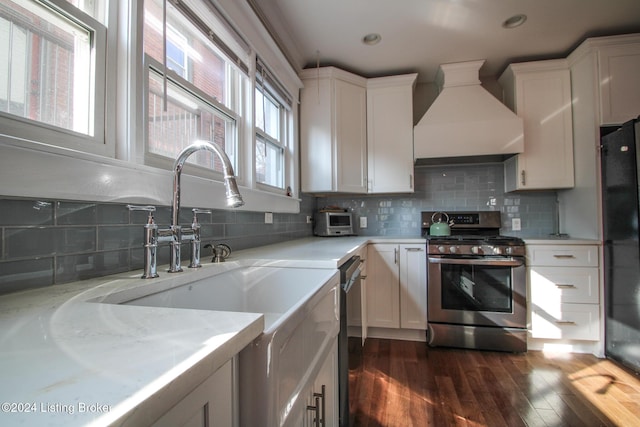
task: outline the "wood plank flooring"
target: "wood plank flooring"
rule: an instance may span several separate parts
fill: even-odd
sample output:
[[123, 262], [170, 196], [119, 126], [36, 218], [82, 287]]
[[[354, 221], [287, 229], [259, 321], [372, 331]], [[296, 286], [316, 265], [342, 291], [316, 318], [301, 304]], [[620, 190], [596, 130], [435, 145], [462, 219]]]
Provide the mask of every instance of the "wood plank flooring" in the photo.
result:
[[453, 349], [431, 348], [424, 343], [378, 339], [368, 339], [364, 348], [358, 349], [359, 339], [350, 340], [350, 401], [352, 426], [388, 427], [433, 426], [505, 427], [526, 426], [640, 426], [640, 378], [610, 361], [583, 354], [555, 354], [532, 351], [522, 354]]

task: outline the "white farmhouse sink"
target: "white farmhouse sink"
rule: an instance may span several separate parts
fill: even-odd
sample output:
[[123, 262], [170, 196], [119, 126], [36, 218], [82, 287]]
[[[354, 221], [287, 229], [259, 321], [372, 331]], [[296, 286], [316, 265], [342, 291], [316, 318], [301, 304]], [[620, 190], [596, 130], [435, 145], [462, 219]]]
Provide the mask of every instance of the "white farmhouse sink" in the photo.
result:
[[207, 276], [205, 269], [191, 273], [197, 276], [190, 282], [186, 275], [164, 276], [165, 280], [152, 280], [141, 285], [97, 298], [92, 302], [187, 309], [263, 313], [265, 326], [262, 334], [239, 353], [240, 410], [242, 425], [282, 425], [293, 422], [287, 418], [294, 408], [306, 408], [306, 397], [302, 393], [328, 353], [339, 332], [339, 275], [336, 269], [322, 269], [235, 265], [228, 263], [219, 273]]
[[141, 297], [118, 303], [128, 305], [210, 310], [259, 313], [264, 314], [265, 333], [275, 327], [293, 311], [307, 300], [332, 277], [335, 272], [331, 270], [256, 266], [245, 267], [230, 270], [210, 277]]

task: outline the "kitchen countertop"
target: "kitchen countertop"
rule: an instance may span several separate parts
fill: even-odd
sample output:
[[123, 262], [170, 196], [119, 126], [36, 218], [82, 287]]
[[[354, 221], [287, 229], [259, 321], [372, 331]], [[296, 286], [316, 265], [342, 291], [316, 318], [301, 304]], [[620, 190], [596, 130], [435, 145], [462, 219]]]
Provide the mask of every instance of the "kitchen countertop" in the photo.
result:
[[[145, 425], [155, 419], [236, 354], [264, 330], [264, 316], [258, 313], [240, 313], [104, 304], [91, 301], [114, 292], [141, 289], [148, 286], [169, 287], [196, 280], [234, 266], [234, 262], [222, 264], [205, 264], [201, 269], [173, 275], [162, 273], [160, 278], [151, 280], [140, 279], [141, 271], [136, 271], [0, 296], [0, 321], [3, 327], [0, 333], [0, 375], [3, 381], [0, 391], [0, 425], [121, 425]], [[386, 242], [403, 243], [423, 243], [426, 239], [407, 237], [353, 237], [330, 238], [313, 237], [234, 252], [229, 260], [247, 265], [335, 269], [366, 244]]]
[[395, 236], [341, 236], [339, 237], [312, 237], [294, 240], [266, 246], [239, 251], [234, 253], [236, 256], [247, 259], [263, 260], [265, 264], [277, 266], [290, 267], [323, 268], [337, 268], [351, 257], [363, 246], [370, 243], [426, 243], [426, 239], [419, 237]]
[[239, 313], [104, 304], [87, 301], [102, 295], [131, 286], [148, 286], [151, 282], [140, 278], [140, 271], [0, 296], [0, 375], [2, 382], [0, 389], [0, 425], [119, 425], [125, 421], [128, 425], [147, 425], [177, 402], [175, 398], [185, 395], [259, 335], [264, 327], [263, 314]]

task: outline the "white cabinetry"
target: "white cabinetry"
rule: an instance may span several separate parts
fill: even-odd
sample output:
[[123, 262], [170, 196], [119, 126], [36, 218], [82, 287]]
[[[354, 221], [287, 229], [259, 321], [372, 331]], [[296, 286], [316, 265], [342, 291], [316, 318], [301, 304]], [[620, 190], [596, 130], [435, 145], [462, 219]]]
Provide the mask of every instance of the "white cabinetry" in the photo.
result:
[[513, 64], [509, 65], [498, 81], [503, 87], [505, 104], [523, 119], [525, 144], [524, 152], [505, 161], [505, 191], [569, 188], [574, 186], [573, 140], [571, 84], [567, 60], [552, 60]]
[[597, 48], [598, 56], [598, 70], [600, 77], [600, 121], [602, 125], [620, 124], [637, 117], [640, 113], [640, 80], [638, 76], [640, 72], [640, 38], [636, 37], [635, 41], [627, 39], [630, 43], [604, 44]]
[[424, 244], [402, 244], [381, 243], [369, 245], [368, 253], [367, 294], [367, 318], [368, 326], [381, 328], [426, 330], [427, 325], [426, 310], [426, 253]]
[[413, 165], [413, 91], [417, 74], [411, 74], [367, 79], [333, 67], [321, 68], [303, 70], [300, 75], [304, 85], [301, 95], [300, 119], [301, 139], [301, 179], [303, 192], [320, 193], [340, 192], [345, 193], [400, 193], [414, 192]]
[[290, 424], [296, 427], [301, 425], [305, 427], [326, 426], [338, 426], [338, 388], [336, 383], [338, 372], [337, 340], [336, 341], [317, 374], [310, 387], [306, 392], [307, 400], [305, 419], [302, 424]]
[[366, 79], [333, 67], [324, 67], [319, 69], [303, 70], [300, 76], [304, 84], [304, 88], [301, 92], [300, 121], [301, 136], [300, 140], [301, 162], [301, 191], [313, 193], [334, 192], [367, 193], [366, 103]]
[[530, 328], [531, 337], [539, 339], [600, 341], [600, 314], [599, 247], [595, 245], [535, 245], [527, 244], [527, 267], [530, 296], [531, 321]]
[[413, 92], [417, 74], [402, 75], [367, 79], [367, 136], [368, 158], [368, 193], [414, 192], [413, 163], [414, 159], [413, 150]]
[[229, 360], [212, 375], [208, 378], [154, 423], [153, 427], [173, 427], [177, 426], [194, 427], [204, 427], [212, 425], [224, 427], [237, 426], [237, 417], [234, 411], [236, 406], [234, 399], [237, 388], [237, 384], [233, 371], [234, 360]]

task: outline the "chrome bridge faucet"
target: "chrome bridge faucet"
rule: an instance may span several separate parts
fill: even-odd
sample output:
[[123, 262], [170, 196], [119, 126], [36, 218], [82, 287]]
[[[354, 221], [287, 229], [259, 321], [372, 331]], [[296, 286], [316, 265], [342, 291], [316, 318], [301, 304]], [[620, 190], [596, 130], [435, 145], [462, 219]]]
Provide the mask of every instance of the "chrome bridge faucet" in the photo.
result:
[[127, 205], [128, 209], [146, 211], [150, 213], [144, 228], [144, 273], [142, 278], [151, 278], [158, 277], [157, 270], [157, 249], [158, 243], [168, 242], [170, 247], [170, 263], [168, 272], [173, 273], [183, 271], [181, 265], [181, 243], [186, 240], [190, 242], [190, 268], [200, 268], [200, 225], [197, 219], [197, 214], [211, 213], [211, 210], [192, 209], [193, 215], [192, 223], [190, 228], [183, 229], [179, 224], [180, 196], [181, 187], [180, 183], [182, 170], [187, 159], [192, 154], [201, 150], [209, 151], [217, 155], [223, 163], [224, 182], [226, 194], [226, 205], [233, 208], [242, 206], [244, 203], [238, 189], [232, 164], [225, 152], [218, 144], [208, 141], [198, 140], [181, 151], [175, 161], [173, 167], [174, 175], [171, 214], [171, 223], [169, 228], [159, 229], [154, 220], [153, 213], [157, 209], [153, 206], [145, 206]]

